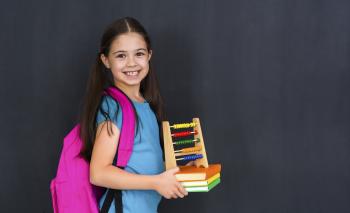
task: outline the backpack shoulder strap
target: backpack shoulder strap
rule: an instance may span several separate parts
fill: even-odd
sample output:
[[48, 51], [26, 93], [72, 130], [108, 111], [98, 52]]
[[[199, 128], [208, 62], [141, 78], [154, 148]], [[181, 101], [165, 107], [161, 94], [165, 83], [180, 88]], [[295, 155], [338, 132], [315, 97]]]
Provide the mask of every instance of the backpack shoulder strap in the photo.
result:
[[122, 124], [120, 132], [119, 142], [117, 150], [117, 161], [116, 165], [119, 167], [125, 167], [129, 160], [133, 150], [136, 118], [135, 115], [135, 110], [133, 105], [130, 100], [125, 93], [124, 93], [119, 89], [115, 87], [111, 86], [106, 89], [104, 93], [111, 96], [116, 102], [118, 102], [122, 110]]

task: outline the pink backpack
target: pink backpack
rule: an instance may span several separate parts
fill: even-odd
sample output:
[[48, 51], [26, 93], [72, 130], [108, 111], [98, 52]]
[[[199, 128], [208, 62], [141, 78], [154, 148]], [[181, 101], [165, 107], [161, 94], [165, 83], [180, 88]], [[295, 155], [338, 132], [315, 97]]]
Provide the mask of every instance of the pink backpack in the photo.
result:
[[[80, 126], [78, 123], [64, 139], [63, 149], [61, 154], [56, 177], [51, 182], [50, 187], [52, 198], [54, 213], [95, 213], [99, 212], [98, 202], [102, 195], [105, 189], [100, 187], [95, 186], [90, 183], [89, 174], [89, 162], [79, 156], [79, 154], [83, 144], [80, 138]], [[121, 128], [117, 154], [117, 166], [122, 168], [126, 166], [133, 150], [135, 125], [135, 112], [132, 104], [128, 97], [125, 94], [115, 87], [109, 87], [104, 92], [105, 95], [110, 95], [121, 107], [123, 116], [122, 117], [122, 128]]]

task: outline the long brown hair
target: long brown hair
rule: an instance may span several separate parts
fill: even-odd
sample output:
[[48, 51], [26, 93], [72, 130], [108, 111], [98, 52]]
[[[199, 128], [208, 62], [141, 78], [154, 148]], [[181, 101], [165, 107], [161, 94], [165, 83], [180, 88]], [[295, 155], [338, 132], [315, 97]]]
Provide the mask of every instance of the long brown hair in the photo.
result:
[[[110, 70], [106, 68], [100, 58], [100, 54], [108, 55], [113, 41], [122, 34], [130, 32], [135, 32], [141, 35], [144, 39], [146, 43], [148, 52], [152, 50], [149, 36], [145, 29], [136, 19], [129, 17], [125, 17], [115, 21], [108, 26], [104, 32], [100, 44], [99, 51], [97, 55], [88, 80], [87, 85], [82, 112], [80, 116], [80, 136], [83, 142], [83, 146], [80, 155], [90, 162], [93, 145], [96, 135], [96, 115], [101, 103], [103, 90], [107, 87], [114, 86], [113, 76]], [[149, 72], [145, 78], [141, 81], [140, 90], [141, 93], [157, 116], [158, 126], [163, 119], [163, 102], [160, 95], [158, 81], [155, 73], [152, 67], [151, 61], [149, 61]]]

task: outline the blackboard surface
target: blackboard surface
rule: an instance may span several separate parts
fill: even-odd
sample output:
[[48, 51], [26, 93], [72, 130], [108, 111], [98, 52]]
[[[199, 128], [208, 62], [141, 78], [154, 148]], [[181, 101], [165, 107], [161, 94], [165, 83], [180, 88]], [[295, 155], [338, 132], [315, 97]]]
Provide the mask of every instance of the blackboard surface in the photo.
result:
[[208, 193], [194, 193], [184, 199], [161, 201], [159, 212], [311, 213], [350, 212], [350, 2], [345, 0], [327, 1], [314, 0], [304, 1], [270, 0], [202, 1], [67, 1], [23, 1], [15, 0], [1, 3], [0, 12], [1, 31], [0, 124], [1, 134], [0, 177], [1, 187], [0, 200], [1, 212], [52, 212], [49, 188], [49, 181], [55, 174], [63, 138], [75, 124], [80, 110], [88, 73], [96, 54], [100, 37], [107, 24], [120, 17], [129, 16], [137, 18], [150, 33], [154, 48], [153, 63], [158, 76], [169, 120], [175, 122], [190, 121], [194, 116], [201, 119], [209, 163], [222, 163], [222, 183]]

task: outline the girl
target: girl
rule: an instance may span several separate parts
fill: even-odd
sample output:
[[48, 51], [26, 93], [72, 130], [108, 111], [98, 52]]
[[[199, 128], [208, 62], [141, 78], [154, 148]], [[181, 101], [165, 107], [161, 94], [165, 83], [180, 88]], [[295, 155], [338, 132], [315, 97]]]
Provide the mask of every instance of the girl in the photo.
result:
[[[81, 137], [84, 142], [83, 156], [90, 161], [90, 180], [92, 184], [103, 187], [122, 190], [122, 200], [123, 212], [157, 212], [157, 208], [162, 196], [168, 199], [187, 196], [187, 192], [176, 179], [174, 174], [179, 170], [177, 168], [163, 172], [164, 168], [159, 136], [159, 125], [162, 120], [162, 103], [155, 72], [151, 69], [150, 62], [152, 51], [149, 37], [143, 26], [136, 19], [125, 17], [114, 22], [106, 29], [101, 39], [100, 48], [94, 67], [88, 81], [87, 91], [85, 99], [83, 112], [81, 118]], [[118, 103], [108, 96], [102, 96], [103, 89], [109, 86], [115, 86], [124, 92], [133, 103], [137, 116], [137, 124], [133, 152], [124, 171], [112, 164], [116, 153], [121, 125], [122, 115]], [[115, 205], [114, 200], [108, 212], [115, 212]], [[100, 209], [106, 196], [105, 192], [100, 201]]]

